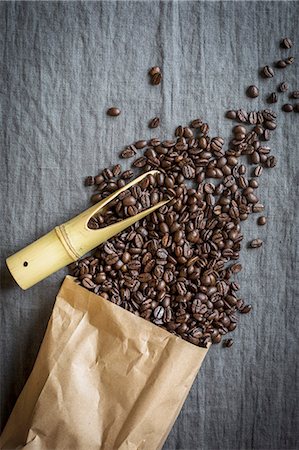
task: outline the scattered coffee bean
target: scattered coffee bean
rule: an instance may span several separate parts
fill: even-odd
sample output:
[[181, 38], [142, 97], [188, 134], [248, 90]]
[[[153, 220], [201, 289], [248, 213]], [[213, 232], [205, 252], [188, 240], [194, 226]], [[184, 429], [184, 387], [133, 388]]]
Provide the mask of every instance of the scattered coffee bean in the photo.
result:
[[279, 68], [285, 68], [287, 66], [287, 62], [286, 64], [285, 60], [280, 60], [276, 62], [276, 67]]
[[160, 122], [160, 121], [159, 117], [154, 117], [149, 123], [149, 128], [157, 128], [159, 126]]
[[259, 96], [259, 89], [254, 85], [252, 85], [248, 87], [246, 91], [247, 96], [251, 98], [255, 98]]
[[227, 110], [226, 117], [230, 119], [235, 120], [237, 116], [236, 111], [230, 110], [228, 112]]
[[293, 108], [294, 112], [298, 113], [299, 111], [299, 104], [295, 104]]
[[250, 246], [252, 248], [258, 248], [262, 246], [263, 242], [261, 239], [255, 239], [251, 241]]
[[286, 92], [288, 89], [288, 84], [285, 82], [281, 82], [278, 88], [278, 90], [281, 92]]
[[274, 77], [274, 70], [268, 65], [266, 65], [262, 70], [262, 72], [263, 76], [267, 78], [271, 78]]
[[108, 115], [111, 116], [115, 117], [116, 116], [120, 115], [121, 111], [119, 108], [115, 107], [112, 107], [108, 109], [107, 112]]
[[226, 339], [225, 341], [224, 339], [223, 346], [228, 348], [232, 346], [234, 342], [233, 339]]
[[274, 92], [273, 92], [269, 95], [268, 100], [268, 102], [271, 103], [276, 103], [278, 98], [276, 93]]
[[149, 74], [151, 77], [157, 74], [157, 73], [161, 73], [161, 71], [160, 67], [156, 66], [152, 67], [149, 71]]
[[290, 65], [294, 63], [295, 59], [293, 56], [291, 56], [285, 59], [285, 63], [288, 65]]
[[159, 72], [157, 73], [155, 73], [151, 78], [151, 83], [154, 85], [159, 85], [161, 82], [162, 78], [162, 74]]
[[290, 98], [297, 99], [299, 99], [299, 91], [294, 91], [290, 94]]
[[285, 112], [292, 112], [293, 110], [293, 106], [290, 104], [285, 104], [282, 106], [282, 110]]
[[265, 225], [267, 221], [266, 217], [264, 216], [260, 216], [257, 221], [258, 225]]
[[290, 49], [293, 45], [293, 44], [290, 38], [285, 38], [283, 39], [282, 39], [281, 43], [281, 47], [286, 49]]

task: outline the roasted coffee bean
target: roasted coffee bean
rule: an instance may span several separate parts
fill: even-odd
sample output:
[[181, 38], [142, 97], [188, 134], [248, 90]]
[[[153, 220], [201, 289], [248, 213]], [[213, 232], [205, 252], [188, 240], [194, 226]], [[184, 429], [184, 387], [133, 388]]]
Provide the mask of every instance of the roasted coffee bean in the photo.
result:
[[233, 339], [226, 339], [225, 341], [224, 339], [223, 346], [228, 348], [232, 346], [234, 342]]
[[236, 115], [237, 113], [237, 117], [240, 122], [247, 122], [248, 118], [248, 115], [246, 111], [242, 109], [238, 109], [240, 110], [237, 110]]
[[107, 112], [108, 115], [113, 117], [118, 116], [120, 115], [121, 111], [119, 108], [115, 107], [112, 107], [108, 109]]
[[153, 76], [158, 73], [161, 73], [161, 71], [160, 67], [156, 66], [152, 67], [149, 71], [149, 75], [152, 76]]
[[154, 117], [149, 123], [149, 128], [157, 128], [159, 126], [160, 122], [160, 121], [159, 117]]
[[267, 168], [274, 168], [276, 166], [277, 162], [277, 160], [275, 156], [268, 156], [265, 164]]
[[259, 96], [259, 89], [254, 85], [252, 85], [248, 87], [246, 91], [247, 96], [251, 98], [255, 98]]
[[271, 103], [276, 103], [278, 99], [277, 94], [274, 92], [273, 92], [269, 95], [268, 100], [268, 102]]
[[293, 56], [291, 56], [285, 59], [285, 63], [288, 65], [290, 65], [294, 63], [295, 59]]
[[293, 111], [297, 113], [299, 112], [299, 104], [295, 104], [293, 108]]
[[228, 112], [227, 110], [226, 117], [230, 119], [235, 120], [237, 116], [236, 111], [232, 110], [229, 110]]
[[255, 239], [250, 242], [250, 247], [253, 248], [258, 248], [262, 246], [263, 242], [261, 239]]
[[257, 166], [256, 166], [253, 172], [253, 176], [257, 177], [261, 176], [263, 171], [263, 167], [259, 165]]
[[293, 45], [292, 41], [290, 40], [292, 39], [285, 37], [287, 38], [282, 39], [281, 42], [281, 47], [286, 49], [290, 49]]
[[294, 91], [290, 94], [290, 98], [297, 99], [299, 99], [299, 91]]
[[285, 104], [282, 106], [282, 110], [285, 112], [292, 112], [293, 110], [293, 106], [290, 104]]
[[284, 92], [288, 91], [288, 84], [285, 82], [283, 82], [279, 85], [278, 89], [280, 92]]
[[287, 64], [284, 60], [280, 60], [276, 62], [276, 67], [279, 68], [284, 68], [288, 65]]
[[264, 216], [260, 216], [257, 221], [258, 225], [265, 225], [267, 221], [266, 217]]
[[85, 180], [85, 186], [91, 186], [95, 184], [95, 178], [92, 176], [88, 176]]
[[158, 85], [160, 84], [162, 79], [162, 75], [161, 72], [158, 72], [154, 74], [151, 78], [151, 83], [154, 85]]
[[274, 77], [274, 70], [269, 66], [267, 65], [263, 67], [262, 72], [263, 76], [266, 78], [270, 78]]
[[147, 145], [147, 141], [143, 140], [138, 140], [140, 141], [135, 142], [134, 147], [137, 149], [142, 149], [146, 147]]
[[131, 146], [126, 148], [120, 153], [120, 157], [126, 159], [126, 158], [130, 158], [136, 155], [136, 150]]
[[203, 122], [202, 120], [198, 118], [199, 119], [195, 119], [191, 122], [190, 126], [195, 129], [200, 128], [200, 126], [201, 126]]

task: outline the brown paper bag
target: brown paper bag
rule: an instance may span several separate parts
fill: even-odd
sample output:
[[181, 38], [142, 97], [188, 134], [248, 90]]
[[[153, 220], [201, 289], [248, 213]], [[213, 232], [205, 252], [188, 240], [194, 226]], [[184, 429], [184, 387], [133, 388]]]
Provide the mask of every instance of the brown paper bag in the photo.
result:
[[0, 439], [1, 448], [7, 449], [24, 448], [28, 449], [87, 450], [91, 449], [152, 450], [161, 448], [183, 404], [207, 351], [191, 344], [144, 320], [75, 284], [72, 277], [67, 276], [58, 294], [51, 318], [33, 370], [17, 402]]

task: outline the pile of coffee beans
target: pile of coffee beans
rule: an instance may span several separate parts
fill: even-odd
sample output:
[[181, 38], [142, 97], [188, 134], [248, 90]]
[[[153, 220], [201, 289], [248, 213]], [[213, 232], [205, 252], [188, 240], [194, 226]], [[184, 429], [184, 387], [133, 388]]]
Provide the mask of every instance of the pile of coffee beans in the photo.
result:
[[[131, 144], [120, 154], [124, 158], [138, 156], [132, 163], [132, 169], [122, 172], [119, 164], [95, 176], [87, 177], [86, 184], [95, 186], [97, 192], [91, 196], [93, 202], [103, 199], [121, 187], [133, 177], [153, 169], [161, 171], [159, 177], [146, 177], [141, 185], [132, 187], [121, 194], [106, 213], [107, 217], [93, 218], [91, 228], [97, 228], [131, 215], [161, 199], [161, 187], [170, 198], [168, 203], [96, 249], [92, 255], [81, 259], [70, 266], [71, 272], [84, 287], [137, 315], [156, 324], [194, 344], [205, 347], [209, 342], [219, 343], [224, 335], [237, 327], [238, 313], [244, 314], [250, 312], [252, 305], [247, 305], [238, 293], [240, 287], [234, 277], [243, 268], [238, 261], [243, 237], [240, 224], [252, 213], [261, 213], [264, 208], [256, 194], [258, 179], [264, 169], [276, 166], [276, 157], [269, 154], [272, 150], [261, 141], [270, 140], [270, 132], [276, 128], [276, 114], [268, 109], [249, 113], [242, 109], [230, 112], [228, 116], [240, 123], [233, 127], [233, 137], [225, 151], [222, 137], [209, 137], [209, 125], [199, 118], [186, 127], [180, 126], [175, 130], [175, 138], [162, 141], [156, 138]], [[250, 177], [246, 164], [239, 163], [239, 157], [244, 156], [253, 167], [254, 176]], [[250, 248], [259, 248], [263, 243], [257, 237], [250, 244]]]

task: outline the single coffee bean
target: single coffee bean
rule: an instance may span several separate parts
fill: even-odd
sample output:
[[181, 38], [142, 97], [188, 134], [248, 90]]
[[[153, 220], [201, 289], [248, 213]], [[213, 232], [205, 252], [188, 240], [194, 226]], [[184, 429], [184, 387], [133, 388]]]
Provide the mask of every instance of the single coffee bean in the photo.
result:
[[253, 176], [257, 177], [261, 176], [263, 171], [263, 167], [259, 165], [257, 166], [256, 166], [253, 172]]
[[299, 91], [294, 91], [290, 94], [290, 98], [297, 99], [299, 99]]
[[246, 91], [247, 96], [251, 98], [255, 98], [259, 96], [259, 89], [254, 85], [252, 85], [248, 87]]
[[265, 225], [267, 221], [266, 217], [264, 216], [260, 216], [257, 221], [258, 225]]
[[261, 239], [255, 239], [250, 242], [250, 247], [253, 248], [258, 248], [262, 246], [263, 242]]
[[149, 128], [157, 128], [159, 126], [160, 122], [160, 121], [159, 117], [154, 117], [149, 123]]
[[288, 89], [288, 84], [285, 82], [281, 82], [278, 88], [278, 90], [281, 92], [286, 92]]
[[284, 60], [280, 60], [276, 62], [276, 67], [279, 68], [284, 68], [288, 65], [287, 64]]
[[151, 78], [151, 83], [154, 85], [159, 85], [161, 82], [162, 78], [162, 74], [159, 72], [157, 73], [155, 73]]
[[236, 111], [232, 110], [230, 110], [226, 112], [226, 117], [230, 119], [235, 120], [237, 116]]
[[227, 348], [231, 347], [232, 346], [234, 342], [233, 339], [227, 339], [223, 341], [223, 346]]
[[281, 40], [281, 47], [286, 49], [290, 49], [293, 45], [292, 41], [291, 40], [291, 39], [286, 37]]
[[147, 146], [147, 141], [143, 140], [138, 140], [140, 141], [135, 142], [134, 147], [137, 149], [142, 149]]
[[125, 148], [120, 154], [120, 157], [125, 159], [130, 158], [136, 155], [136, 150], [132, 148], [132, 146]]
[[201, 124], [202, 126], [203, 121], [199, 118], [198, 119], [194, 119], [191, 123], [191, 125], [190, 123], [191, 128], [196, 128], [194, 129], [200, 128]]
[[95, 184], [95, 180], [94, 177], [90, 176], [88, 176], [85, 180], [85, 186], [91, 186]]
[[115, 107], [112, 107], [108, 109], [107, 112], [108, 115], [114, 117], [120, 115], [121, 111], [119, 108]]
[[290, 104], [285, 104], [282, 106], [282, 110], [285, 112], [292, 112], [293, 110], [293, 106]]
[[272, 92], [269, 96], [267, 100], [268, 100], [269, 103], [276, 103], [278, 99], [277, 94], [274, 92]]
[[268, 65], [267, 65], [263, 67], [262, 72], [263, 76], [267, 78], [271, 78], [274, 77], [274, 70]]
[[157, 73], [161, 73], [161, 71], [160, 67], [156, 66], [152, 67], [149, 71], [149, 75], [152, 76], [156, 75]]
[[295, 104], [293, 108], [293, 111], [297, 113], [299, 112], [299, 104]]
[[245, 305], [244, 308], [243, 306], [241, 310], [240, 308], [240, 313], [245, 314], [249, 313], [252, 309], [252, 306], [250, 305]]
[[291, 56], [285, 59], [285, 63], [288, 65], [290, 65], [294, 63], [295, 59], [293, 56]]

